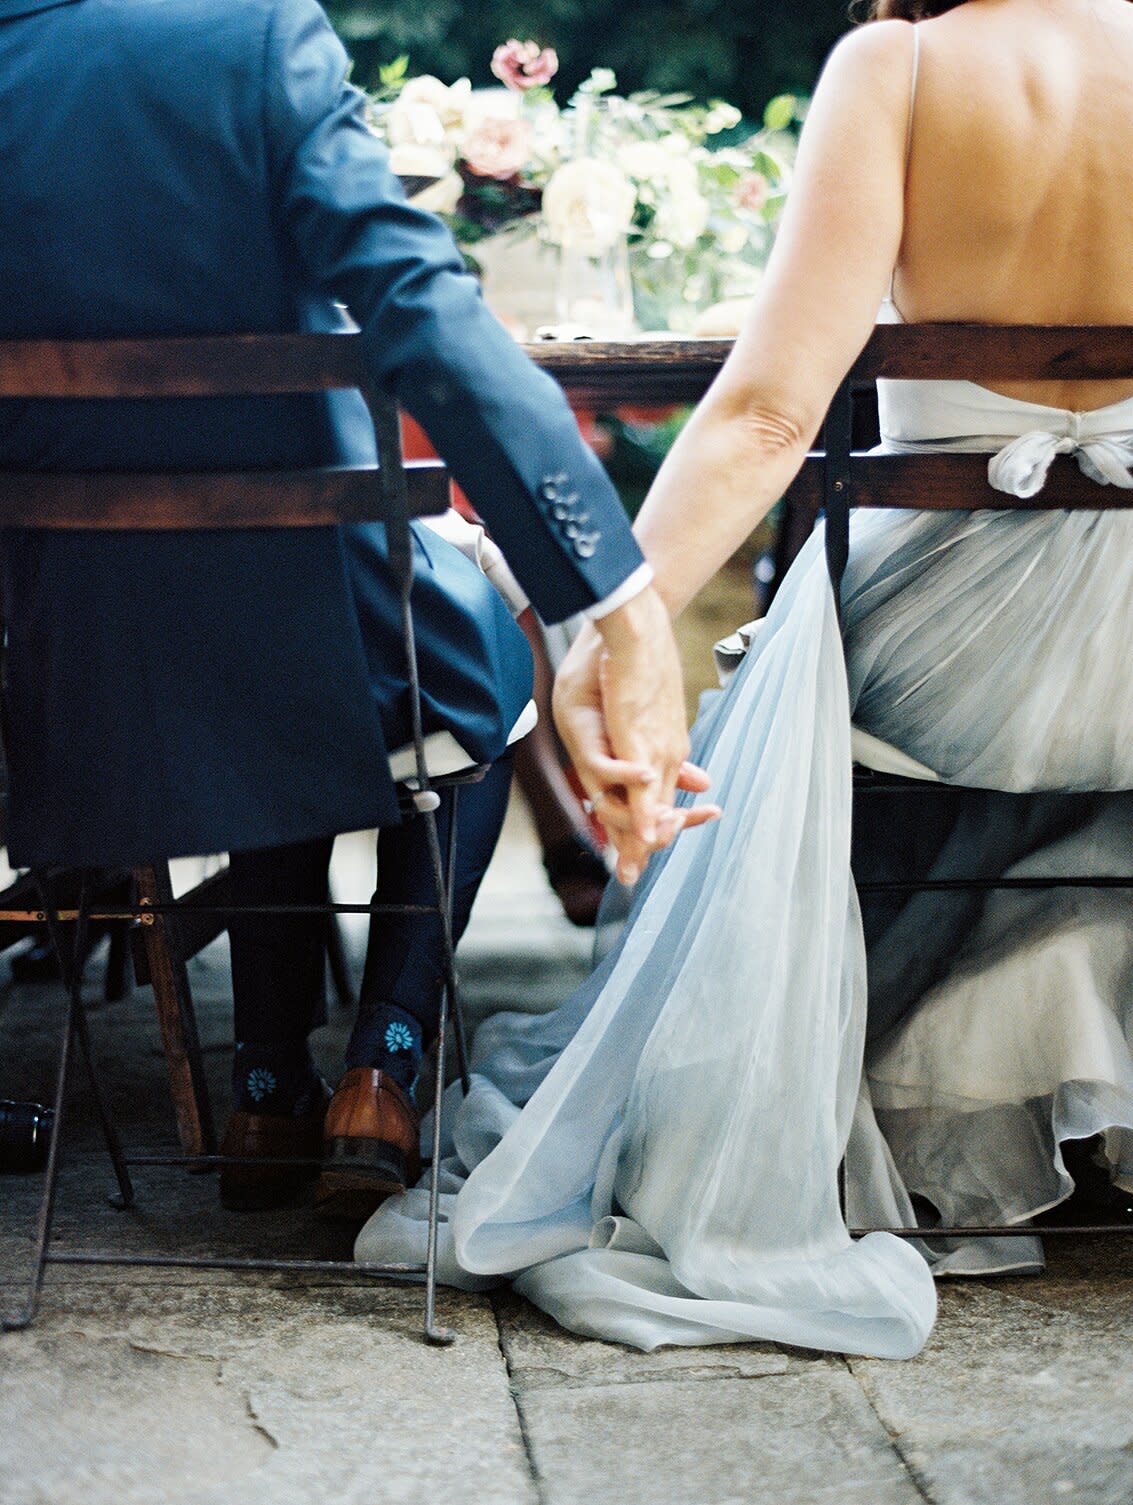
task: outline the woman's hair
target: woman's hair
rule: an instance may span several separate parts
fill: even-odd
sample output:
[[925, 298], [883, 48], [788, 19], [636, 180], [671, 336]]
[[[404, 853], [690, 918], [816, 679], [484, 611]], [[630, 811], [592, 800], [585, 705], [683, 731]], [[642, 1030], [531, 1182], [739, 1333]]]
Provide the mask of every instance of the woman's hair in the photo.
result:
[[868, 8], [867, 19], [901, 19], [914, 22], [938, 16], [962, 4], [966, 0], [872, 0]]

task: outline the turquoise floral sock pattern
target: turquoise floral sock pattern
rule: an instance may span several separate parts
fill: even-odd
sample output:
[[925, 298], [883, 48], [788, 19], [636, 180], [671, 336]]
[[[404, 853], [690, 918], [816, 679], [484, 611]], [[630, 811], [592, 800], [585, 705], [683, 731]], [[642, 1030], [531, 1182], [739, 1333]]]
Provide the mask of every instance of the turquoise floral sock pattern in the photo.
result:
[[238, 1111], [285, 1116], [301, 1116], [313, 1111], [321, 1089], [321, 1081], [314, 1065], [306, 1039], [277, 1042], [237, 1042], [233, 1063], [234, 1108]]
[[346, 1067], [376, 1067], [391, 1076], [407, 1093], [411, 1093], [418, 1074], [423, 1053], [422, 1027], [419, 1021], [406, 1011], [392, 1004], [382, 1004], [372, 1008], [362, 1007], [346, 1053]]

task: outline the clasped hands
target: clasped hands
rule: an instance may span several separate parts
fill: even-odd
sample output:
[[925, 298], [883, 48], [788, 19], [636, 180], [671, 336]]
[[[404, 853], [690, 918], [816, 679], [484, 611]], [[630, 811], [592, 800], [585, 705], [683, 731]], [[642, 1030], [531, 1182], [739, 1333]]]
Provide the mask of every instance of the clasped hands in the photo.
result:
[[680, 666], [667, 610], [651, 586], [596, 623], [587, 623], [564, 660], [554, 683], [553, 707], [556, 724], [587, 797], [617, 851], [617, 876], [624, 885], [635, 884], [652, 852], [668, 846], [679, 832], [719, 818], [720, 807], [708, 804], [679, 808], [672, 803], [677, 789], [703, 794], [711, 785], [706, 773], [688, 760], [689, 743]]

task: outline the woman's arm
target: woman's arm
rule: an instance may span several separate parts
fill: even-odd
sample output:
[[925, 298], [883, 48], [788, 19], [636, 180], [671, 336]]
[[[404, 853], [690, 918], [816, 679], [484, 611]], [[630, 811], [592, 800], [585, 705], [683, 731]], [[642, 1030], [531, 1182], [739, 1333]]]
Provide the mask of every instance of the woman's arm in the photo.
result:
[[669, 611], [675, 616], [742, 543], [796, 476], [839, 383], [869, 337], [899, 251], [903, 227], [905, 163], [913, 42], [909, 22], [875, 22], [852, 33], [835, 49], [819, 82], [802, 136], [794, 180], [780, 231], [759, 293], [731, 356], [667, 457], [634, 527]]
[[[670, 614], [675, 616], [741, 544], [797, 474], [838, 384], [868, 339], [900, 248], [904, 215], [904, 181], [912, 59], [910, 24], [887, 20], [852, 33], [835, 49], [818, 85], [801, 141], [790, 199], [761, 290], [734, 351], [666, 459], [634, 527], [655, 576], [655, 585]], [[656, 839], [646, 842], [632, 819], [631, 768], [612, 757], [603, 714], [603, 645], [590, 628], [579, 637], [558, 673], [554, 695], [555, 719], [579, 776], [617, 846], [621, 881], [634, 883], [650, 852], [669, 843], [680, 830], [717, 816], [716, 806], [670, 811], [671, 781], [658, 793]], [[703, 792], [708, 784], [701, 772], [685, 764], [677, 786]]]

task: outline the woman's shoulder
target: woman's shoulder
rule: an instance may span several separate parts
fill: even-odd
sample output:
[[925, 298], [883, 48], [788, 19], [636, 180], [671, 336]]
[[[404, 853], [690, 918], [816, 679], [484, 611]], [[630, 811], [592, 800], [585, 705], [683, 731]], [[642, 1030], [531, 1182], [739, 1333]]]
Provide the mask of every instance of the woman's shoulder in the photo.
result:
[[914, 24], [899, 18], [867, 22], [853, 29], [838, 42], [828, 57], [817, 92], [840, 111], [876, 113], [880, 109], [897, 117], [907, 108], [914, 43]]
[[915, 23], [901, 19], [885, 19], [865, 23], [855, 27], [840, 39], [830, 54], [826, 66], [826, 72], [836, 70], [843, 74], [889, 70], [911, 59], [914, 42]]

